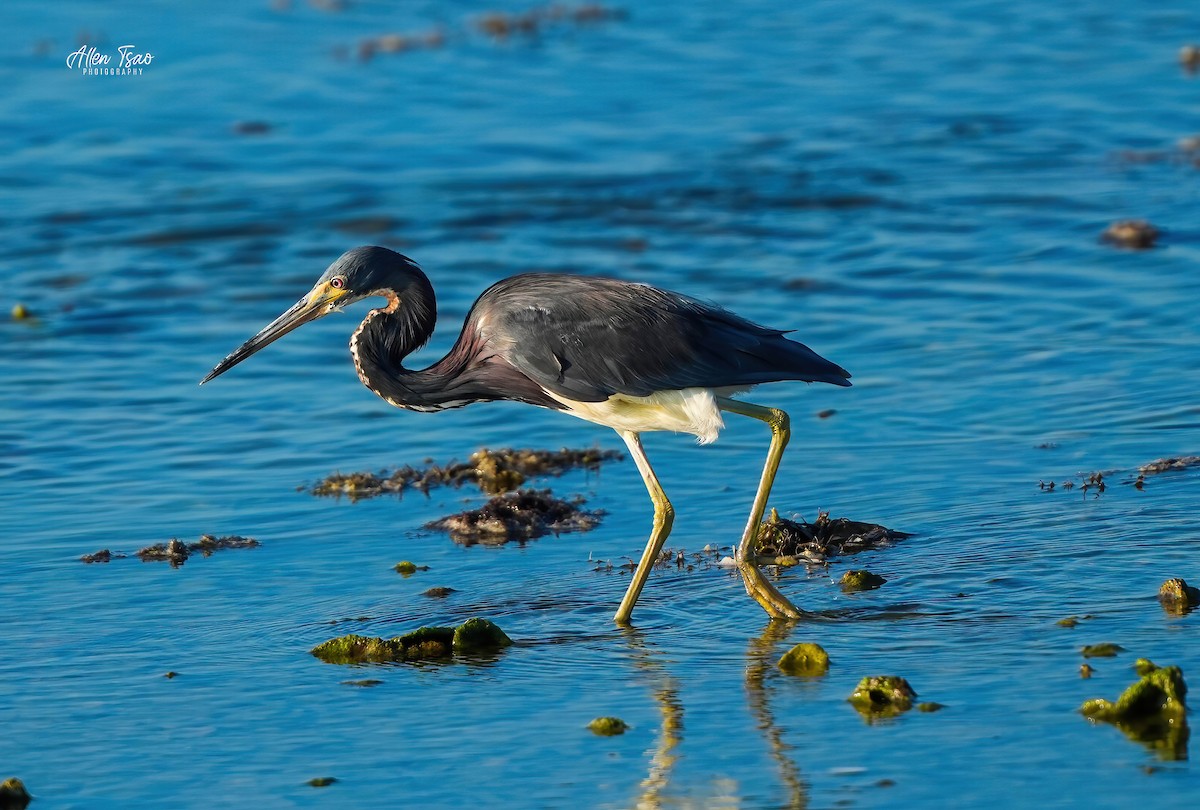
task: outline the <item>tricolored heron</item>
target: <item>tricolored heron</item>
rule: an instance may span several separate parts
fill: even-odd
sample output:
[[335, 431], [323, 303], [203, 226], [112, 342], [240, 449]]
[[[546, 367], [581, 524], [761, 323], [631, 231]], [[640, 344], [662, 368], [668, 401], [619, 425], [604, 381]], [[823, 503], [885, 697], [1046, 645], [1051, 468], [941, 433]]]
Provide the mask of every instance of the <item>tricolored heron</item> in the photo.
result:
[[674, 511], [645, 454], [639, 434], [648, 431], [671, 431], [695, 434], [701, 443], [712, 442], [723, 425], [722, 410], [768, 423], [772, 433], [766, 463], [747, 525], [734, 555], [748, 592], [774, 618], [799, 618], [799, 610], [766, 579], [753, 562], [755, 538], [790, 430], [786, 412], [732, 398], [760, 383], [794, 380], [849, 386], [849, 373], [778, 330], [759, 326], [717, 306], [648, 285], [605, 278], [552, 274], [525, 274], [508, 278], [487, 289], [471, 307], [458, 339], [445, 357], [422, 371], [404, 368], [404, 359], [430, 339], [436, 322], [435, 294], [427, 277], [412, 260], [384, 247], [370, 246], [349, 250], [326, 270], [308, 294], [222, 361], [200, 383], [207, 382], [294, 329], [367, 297], [382, 296], [386, 305], [369, 311], [350, 339], [350, 351], [359, 377], [365, 386], [394, 406], [419, 411], [437, 411], [482, 401], [513, 400], [560, 411], [613, 428], [625, 442], [643, 478], [654, 506], [653, 528], [639, 564], [614, 619], [626, 624], [673, 524]]

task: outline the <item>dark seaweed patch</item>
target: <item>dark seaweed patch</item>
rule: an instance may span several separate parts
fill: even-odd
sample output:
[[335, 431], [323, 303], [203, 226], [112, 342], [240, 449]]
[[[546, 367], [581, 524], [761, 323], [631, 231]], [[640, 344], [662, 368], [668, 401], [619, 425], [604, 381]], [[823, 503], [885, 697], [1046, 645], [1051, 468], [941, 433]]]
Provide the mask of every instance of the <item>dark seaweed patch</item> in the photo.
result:
[[549, 451], [526, 449], [504, 449], [492, 451], [485, 448], [473, 454], [466, 463], [452, 462], [444, 466], [431, 463], [419, 468], [407, 466], [376, 474], [365, 472], [347, 474], [335, 473], [312, 487], [309, 492], [318, 496], [346, 496], [352, 501], [388, 494], [401, 494], [407, 490], [414, 489], [424, 493], [437, 486], [459, 487], [471, 483], [490, 495], [518, 489], [528, 478], [538, 476], [559, 476], [573, 469], [597, 470], [602, 462], [624, 458], [619, 452], [594, 449]]
[[467, 545], [480, 544], [497, 545], [512, 541], [523, 541], [550, 534], [590, 530], [598, 525], [602, 513], [585, 511], [582, 507], [583, 499], [578, 497], [570, 501], [554, 498], [548, 490], [522, 490], [496, 496], [480, 508], [445, 517], [427, 524], [427, 528], [445, 531], [457, 542]]

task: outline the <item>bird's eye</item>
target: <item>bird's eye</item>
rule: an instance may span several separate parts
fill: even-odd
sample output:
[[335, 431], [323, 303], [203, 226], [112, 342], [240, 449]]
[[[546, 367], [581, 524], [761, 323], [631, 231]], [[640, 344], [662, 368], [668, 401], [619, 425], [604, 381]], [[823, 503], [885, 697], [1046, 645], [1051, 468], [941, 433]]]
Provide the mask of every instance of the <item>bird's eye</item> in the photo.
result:
[[340, 289], [344, 288], [345, 284], [345, 279], [341, 277], [334, 277], [329, 283], [331, 287], [336, 289]]

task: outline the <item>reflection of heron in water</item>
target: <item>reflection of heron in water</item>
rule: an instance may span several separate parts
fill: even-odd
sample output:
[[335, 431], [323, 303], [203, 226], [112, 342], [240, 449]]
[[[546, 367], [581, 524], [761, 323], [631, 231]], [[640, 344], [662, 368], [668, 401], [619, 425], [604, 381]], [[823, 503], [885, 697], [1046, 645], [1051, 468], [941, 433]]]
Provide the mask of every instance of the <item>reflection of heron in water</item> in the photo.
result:
[[647, 775], [639, 785], [641, 792], [636, 807], [640, 810], [656, 810], [662, 806], [661, 795], [670, 782], [670, 774], [678, 758], [675, 750], [682, 741], [684, 708], [679, 695], [679, 685], [657, 658], [661, 654], [649, 647], [643, 634], [632, 628], [626, 628], [623, 634], [631, 649], [634, 666], [651, 680], [652, 693], [661, 715], [659, 732], [654, 751], [650, 761]]
[[787, 413], [731, 398], [759, 384], [790, 379], [848, 386], [849, 373], [778, 330], [759, 326], [719, 307], [650, 286], [611, 279], [552, 274], [524, 274], [504, 280], [487, 289], [472, 306], [459, 337], [446, 357], [424, 370], [406, 369], [403, 360], [431, 337], [436, 319], [435, 296], [429, 280], [412, 260], [383, 247], [360, 247], [346, 253], [329, 267], [306, 296], [218, 364], [201, 382], [209, 381], [295, 328], [370, 296], [383, 297], [385, 306], [370, 310], [350, 340], [351, 353], [360, 378], [367, 387], [394, 406], [419, 411], [437, 411], [482, 401], [513, 400], [557, 410], [614, 428], [627, 444], [654, 504], [653, 528], [639, 565], [616, 614], [616, 622], [626, 624], [672, 527], [674, 511], [643, 450], [640, 433], [665, 430], [695, 434], [703, 441], [713, 441], [723, 426], [722, 411], [767, 422], [772, 432], [767, 460], [747, 525], [735, 555], [748, 593], [774, 618], [799, 618], [799, 611], [754, 566], [754, 541], [790, 431]]
[[[679, 757], [676, 750], [683, 741], [684, 711], [679, 685], [660, 660], [661, 653], [651, 647], [643, 634], [631, 627], [622, 633], [631, 650], [634, 667], [647, 676], [660, 713], [660, 728], [646, 776], [640, 784], [640, 793], [636, 806], [640, 810], [657, 810], [664, 805], [664, 794], [670, 782], [671, 772]], [[782, 740], [782, 730], [776, 723], [769, 707], [765, 682], [767, 675], [775, 666], [775, 646], [786, 638], [792, 626], [786, 623], [770, 622], [759, 637], [750, 641], [745, 672], [745, 686], [750, 710], [769, 745], [771, 756], [778, 764], [781, 780], [787, 792], [787, 802], [783, 806], [791, 810], [805, 810], [808, 806], [808, 789], [793, 758], [789, 754], [790, 747]]]
[[745, 685], [749, 707], [758, 724], [758, 728], [764, 732], [772, 755], [778, 764], [781, 778], [788, 791], [788, 800], [785, 806], [791, 810], [803, 810], [808, 807], [808, 789], [801, 777], [800, 771], [795, 761], [787, 752], [792, 748], [782, 740], [782, 730], [776, 723], [769, 706], [766, 682], [767, 673], [774, 670], [777, 657], [776, 645], [785, 639], [792, 628], [788, 623], [769, 622], [761, 635], [750, 641], [747, 657], [748, 661], [745, 673]]

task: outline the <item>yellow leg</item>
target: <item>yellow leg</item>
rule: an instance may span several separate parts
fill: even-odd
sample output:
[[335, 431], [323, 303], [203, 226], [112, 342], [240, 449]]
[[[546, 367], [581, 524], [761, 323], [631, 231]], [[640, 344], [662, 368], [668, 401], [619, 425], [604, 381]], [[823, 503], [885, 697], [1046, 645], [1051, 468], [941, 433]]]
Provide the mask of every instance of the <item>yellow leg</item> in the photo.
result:
[[790, 437], [790, 419], [784, 411], [722, 397], [716, 401], [722, 410], [754, 418], [767, 423], [771, 428], [772, 436], [761, 480], [744, 533], [735, 553], [735, 560], [744, 580], [747, 593], [758, 602], [771, 617], [777, 619], [798, 619], [801, 615], [799, 610], [767, 580], [754, 563], [755, 541], [783, 453]]
[[617, 624], [628, 624], [633, 609], [673, 525], [674, 510], [652, 469], [643, 449], [639, 435], [634, 432], [618, 431], [625, 442], [642, 476], [654, 506], [654, 519], [652, 531], [640, 561], [625, 595], [614, 618]]

